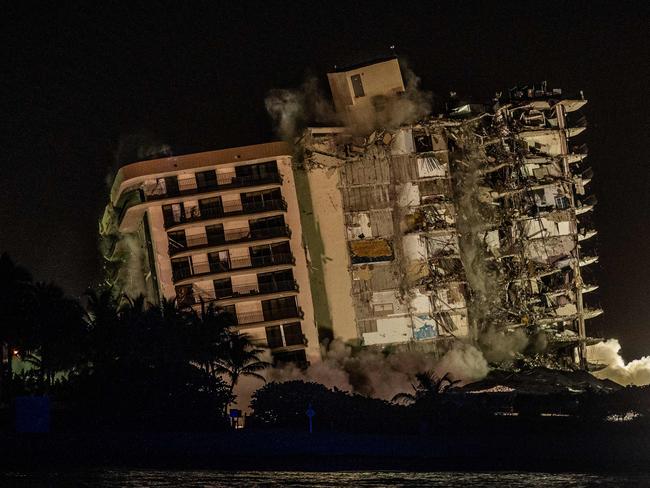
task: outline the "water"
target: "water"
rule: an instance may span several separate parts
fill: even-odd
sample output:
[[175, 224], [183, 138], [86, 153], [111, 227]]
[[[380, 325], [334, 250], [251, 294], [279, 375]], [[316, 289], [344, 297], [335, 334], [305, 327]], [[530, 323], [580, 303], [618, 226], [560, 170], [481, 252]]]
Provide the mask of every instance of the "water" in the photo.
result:
[[447, 487], [457, 486], [468, 487], [504, 486], [511, 488], [538, 486], [548, 488], [615, 487], [637, 487], [650, 486], [650, 473], [622, 474], [564, 473], [558, 474], [527, 472], [495, 472], [491, 473], [445, 472], [432, 473], [380, 471], [358, 472], [279, 472], [263, 471], [237, 472], [213, 471], [115, 470], [103, 469], [78, 471], [25, 473], [17, 472], [0, 473], [0, 487], [33, 488], [39, 487], [60, 488], [86, 487], [91, 488], [138, 488], [142, 487], [169, 488], [220, 488], [293, 487], [328, 488], [343, 486], [350, 488], [363, 487]]

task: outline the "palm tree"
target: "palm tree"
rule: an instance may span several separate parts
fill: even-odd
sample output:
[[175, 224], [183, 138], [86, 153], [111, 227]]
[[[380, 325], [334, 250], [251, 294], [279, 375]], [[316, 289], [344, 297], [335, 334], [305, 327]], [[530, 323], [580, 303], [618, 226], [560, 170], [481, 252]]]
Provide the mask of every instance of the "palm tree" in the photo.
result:
[[214, 362], [214, 372], [226, 375], [229, 379], [229, 391], [232, 398], [234, 388], [241, 377], [254, 377], [266, 382], [264, 377], [259, 372], [270, 366], [270, 363], [261, 360], [260, 355], [265, 349], [255, 346], [252, 342], [248, 334], [233, 332], [229, 336], [227, 340], [220, 349], [219, 353]]
[[215, 359], [220, 355], [224, 345], [228, 343], [231, 333], [231, 327], [235, 324], [231, 316], [223, 310], [215, 306], [214, 303], [206, 304], [202, 302], [199, 310], [192, 309], [188, 312], [188, 316], [190, 324], [189, 339], [189, 352], [193, 363], [205, 372], [214, 375], [214, 369]]
[[38, 368], [41, 381], [41, 387], [45, 390], [52, 387], [56, 373], [70, 370], [81, 363], [84, 352], [83, 342], [86, 338], [87, 325], [84, 320], [84, 312], [81, 306], [77, 301], [66, 296], [61, 288], [51, 283], [36, 283], [33, 288], [32, 298], [27, 314], [29, 339], [27, 360]]
[[0, 359], [2, 355], [2, 349], [6, 350], [7, 362], [3, 361], [2, 380], [3, 392], [5, 396], [9, 395], [10, 385], [12, 374], [12, 359], [15, 348], [21, 348], [25, 342], [25, 335], [26, 322], [25, 313], [31, 292], [31, 285], [32, 277], [26, 269], [16, 264], [6, 253], [1, 253], [0, 258]]
[[421, 399], [426, 398], [435, 399], [446, 392], [462, 381], [458, 380], [452, 380], [447, 373], [440, 378], [433, 372], [422, 372], [415, 375], [417, 383], [411, 385], [415, 393], [399, 393], [392, 398], [393, 402], [413, 403]]

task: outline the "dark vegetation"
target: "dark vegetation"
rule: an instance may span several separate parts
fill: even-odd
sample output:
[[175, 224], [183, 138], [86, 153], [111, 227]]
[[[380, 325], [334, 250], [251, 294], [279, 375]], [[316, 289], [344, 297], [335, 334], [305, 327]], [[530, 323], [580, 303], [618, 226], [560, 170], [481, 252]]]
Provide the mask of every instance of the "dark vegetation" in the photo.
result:
[[143, 298], [115, 297], [111, 289], [88, 291], [84, 307], [76, 300], [69, 298], [54, 284], [34, 283], [29, 273], [4, 254], [0, 258], [0, 345], [3, 349], [2, 375], [0, 389], [2, 403], [8, 407], [17, 395], [46, 395], [54, 401], [53, 427], [73, 429], [166, 430], [215, 430], [227, 426], [227, 407], [233, 399], [233, 387], [242, 376], [255, 375], [268, 365], [258, 358], [262, 350], [254, 345], [247, 335], [235, 332], [229, 315], [211, 306], [204, 306], [199, 312], [180, 310], [174, 302], [165, 301], [158, 307], [147, 304]]
[[[230, 315], [208, 305], [197, 311], [182, 311], [171, 301], [154, 307], [140, 298], [115, 297], [110, 289], [89, 290], [82, 303], [67, 297], [55, 284], [34, 283], [29, 273], [3, 254], [0, 258], [0, 345], [12, 360], [3, 362], [0, 392], [6, 429], [10, 427], [9, 410], [13, 398], [25, 395], [47, 395], [53, 402], [52, 429], [64, 431], [218, 431], [229, 427], [228, 406], [233, 401], [233, 388], [243, 376], [258, 376], [268, 364], [260, 360], [261, 349], [233, 328]], [[267, 384], [253, 394], [252, 412], [245, 427], [260, 430], [279, 429], [305, 432], [308, 426], [307, 407], [313, 405], [315, 431], [372, 434], [431, 434], [487, 433], [520, 428], [550, 430], [580, 425], [598, 428], [616, 423], [608, 420], [634, 417], [628, 424], [648, 426], [650, 415], [650, 388], [595, 389], [588, 387], [578, 394], [562, 387], [551, 394], [543, 389], [557, 377], [547, 370], [534, 390], [530, 374], [526, 376], [527, 393], [518, 385], [515, 390], [489, 393], [469, 393], [445, 375], [439, 378], [429, 373], [418, 374], [412, 390], [396, 395], [392, 402], [354, 395], [318, 384], [299, 381]], [[497, 385], [513, 375], [509, 373], [495, 380]], [[18, 368], [19, 363], [28, 364], [28, 368]]]

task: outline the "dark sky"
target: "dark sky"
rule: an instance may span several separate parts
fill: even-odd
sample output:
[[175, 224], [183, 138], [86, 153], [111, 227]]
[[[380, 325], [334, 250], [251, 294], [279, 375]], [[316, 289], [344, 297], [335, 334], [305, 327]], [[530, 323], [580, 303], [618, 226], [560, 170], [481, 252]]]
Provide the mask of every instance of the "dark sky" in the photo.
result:
[[102, 6], [103, 2], [70, 2], [68, 7], [3, 12], [2, 43], [4, 53], [2, 81], [3, 142], [0, 181], [0, 248], [30, 269], [38, 280], [54, 280], [73, 294], [79, 294], [98, 277], [99, 258], [96, 249], [97, 220], [107, 199], [106, 180], [121, 138], [134, 134], [165, 142], [180, 151], [214, 149], [268, 141], [275, 138], [263, 102], [270, 88], [297, 87], [307, 75], [318, 75], [326, 90], [325, 72], [334, 65], [381, 54], [393, 43], [421, 78], [423, 87], [442, 97], [452, 89], [482, 99], [514, 84], [548, 80], [550, 86], [583, 91], [590, 102], [585, 110], [590, 126], [585, 136], [596, 177], [592, 187], [600, 200], [594, 217], [600, 233], [596, 240], [601, 259], [597, 273], [601, 288], [597, 297], [607, 314], [589, 323], [591, 334], [620, 337], [627, 358], [650, 353], [650, 162], [647, 153], [650, 84], [648, 34], [650, 2], [547, 1], [311, 2], [223, 2], [183, 8], [151, 2], [146, 5]]

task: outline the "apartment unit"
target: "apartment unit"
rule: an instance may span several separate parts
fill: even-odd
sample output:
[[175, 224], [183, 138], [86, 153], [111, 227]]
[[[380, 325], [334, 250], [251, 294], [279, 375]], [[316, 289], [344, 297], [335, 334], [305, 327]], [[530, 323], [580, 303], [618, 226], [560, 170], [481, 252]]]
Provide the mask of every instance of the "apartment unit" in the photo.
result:
[[239, 329], [248, 333], [260, 344], [268, 345], [277, 360], [302, 362], [320, 360], [318, 336], [315, 324], [306, 258], [303, 247], [299, 209], [288, 146], [279, 142], [137, 162], [119, 169], [111, 193], [111, 199], [100, 225], [109, 279], [130, 295], [144, 294], [154, 303], [163, 298], [177, 300], [180, 306], [198, 308], [203, 303], [213, 303], [232, 315]]

